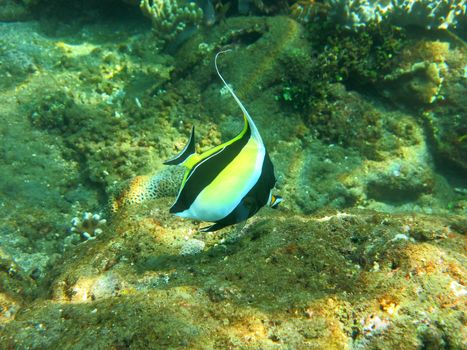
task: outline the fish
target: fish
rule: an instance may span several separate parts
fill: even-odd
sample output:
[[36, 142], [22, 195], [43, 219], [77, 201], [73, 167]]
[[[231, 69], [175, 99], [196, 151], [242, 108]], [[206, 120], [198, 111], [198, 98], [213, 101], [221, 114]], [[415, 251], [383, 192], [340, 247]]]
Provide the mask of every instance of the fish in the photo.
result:
[[225, 227], [245, 221], [257, 213], [262, 207], [267, 206], [276, 209], [283, 198], [272, 193], [276, 180], [273, 164], [254, 121], [242, 103], [220, 73], [217, 63], [219, 55], [232, 50], [225, 50], [217, 53], [214, 60], [216, 72], [229, 92], [240, 108], [243, 114], [244, 124], [243, 130], [234, 138], [199, 154], [195, 151], [195, 126], [192, 127], [190, 137], [186, 145], [178, 155], [164, 162], [167, 165], [183, 165], [186, 169], [177, 197], [169, 212], [183, 218], [189, 218], [213, 223], [199, 230], [203, 232], [210, 232], [219, 230]]
[[203, 11], [203, 21], [205, 25], [209, 27], [210, 26], [214, 25], [216, 21], [216, 15], [214, 7], [212, 0], [198, 0], [197, 2]]

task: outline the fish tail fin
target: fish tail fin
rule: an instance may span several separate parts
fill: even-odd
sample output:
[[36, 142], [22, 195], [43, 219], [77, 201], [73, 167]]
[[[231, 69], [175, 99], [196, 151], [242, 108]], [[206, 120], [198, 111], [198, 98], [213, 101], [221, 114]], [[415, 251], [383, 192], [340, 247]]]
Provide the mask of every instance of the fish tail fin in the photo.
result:
[[177, 165], [181, 164], [186, 161], [188, 157], [195, 153], [195, 139], [194, 135], [195, 131], [195, 127], [193, 125], [191, 132], [190, 138], [188, 142], [184, 148], [179, 154], [172, 158], [164, 162], [163, 164], [168, 165]]

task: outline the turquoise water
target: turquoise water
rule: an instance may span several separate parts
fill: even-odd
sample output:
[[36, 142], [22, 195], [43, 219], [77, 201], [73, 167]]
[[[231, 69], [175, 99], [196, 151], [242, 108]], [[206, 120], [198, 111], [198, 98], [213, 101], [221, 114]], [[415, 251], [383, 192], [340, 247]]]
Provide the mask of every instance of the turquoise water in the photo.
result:
[[[414, 12], [403, 6], [388, 9], [383, 17], [376, 6], [341, 2], [251, 2], [245, 1], [147, 2], [110, 0], [105, 2], [10, 1], [0, 4], [0, 115], [1, 145], [0, 170], [0, 349], [13, 349], [297, 349], [464, 349], [466, 186], [466, 82], [465, 9], [459, 1], [433, 9], [429, 2], [415, 1]], [[247, 221], [210, 234], [197, 231], [208, 224], [169, 215], [185, 170], [163, 166], [163, 162], [182, 150], [194, 125], [196, 129], [196, 151], [201, 153], [235, 137], [243, 128], [242, 112], [215, 73], [214, 56], [223, 49], [233, 49], [219, 58], [219, 69], [256, 124], [273, 163], [277, 182], [273, 192], [285, 198], [277, 210], [265, 207]]]

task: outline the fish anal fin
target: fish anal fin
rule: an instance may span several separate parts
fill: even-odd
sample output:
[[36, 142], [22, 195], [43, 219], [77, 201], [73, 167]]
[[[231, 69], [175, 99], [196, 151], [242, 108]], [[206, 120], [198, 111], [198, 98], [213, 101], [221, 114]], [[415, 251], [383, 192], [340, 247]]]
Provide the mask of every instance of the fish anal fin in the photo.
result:
[[188, 142], [184, 148], [179, 154], [172, 158], [164, 162], [165, 165], [178, 165], [184, 163], [191, 155], [195, 154], [195, 139], [194, 135], [195, 131], [195, 127], [193, 125], [191, 132], [190, 138]]
[[210, 226], [204, 227], [199, 230], [199, 232], [213, 232], [221, 229], [227, 226], [229, 226], [228, 224], [216, 223]]

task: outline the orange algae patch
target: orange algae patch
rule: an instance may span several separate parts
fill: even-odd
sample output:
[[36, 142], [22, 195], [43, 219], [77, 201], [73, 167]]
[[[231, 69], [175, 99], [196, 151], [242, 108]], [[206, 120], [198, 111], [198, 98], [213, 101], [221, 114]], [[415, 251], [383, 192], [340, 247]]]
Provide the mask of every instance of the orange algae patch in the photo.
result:
[[390, 315], [395, 315], [400, 307], [400, 306], [395, 300], [392, 296], [386, 296], [380, 299], [380, 307], [382, 311], [384, 311]]

